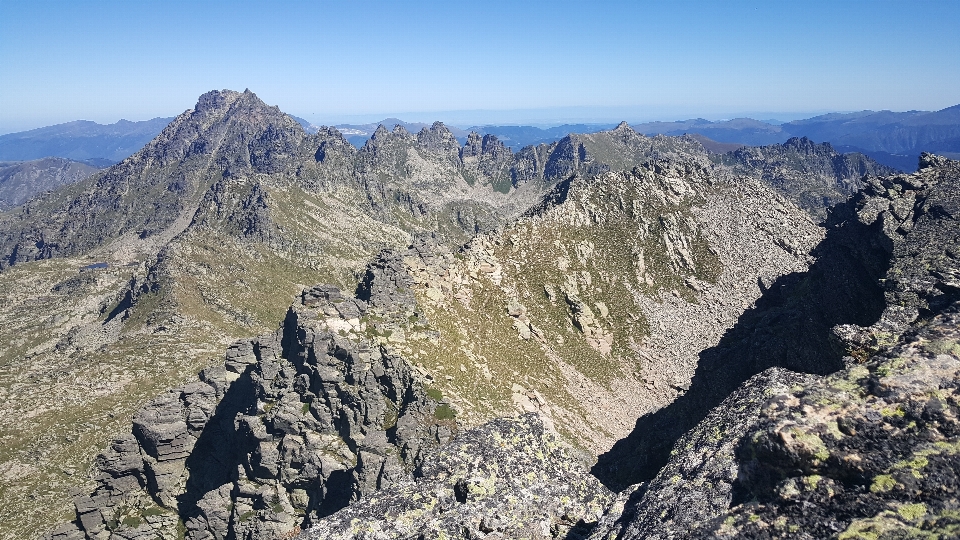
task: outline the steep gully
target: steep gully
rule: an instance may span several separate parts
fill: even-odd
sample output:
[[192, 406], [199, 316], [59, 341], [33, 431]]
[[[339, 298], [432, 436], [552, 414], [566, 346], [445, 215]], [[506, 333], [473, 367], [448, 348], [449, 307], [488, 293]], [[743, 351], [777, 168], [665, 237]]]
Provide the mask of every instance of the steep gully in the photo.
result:
[[839, 205], [833, 209], [825, 223], [828, 232], [825, 239], [811, 254], [817, 259], [807, 272], [784, 275], [766, 289], [754, 306], [743, 313], [735, 326], [728, 331], [717, 345], [702, 352], [690, 388], [668, 406], [640, 418], [633, 432], [600, 457], [591, 471], [614, 492], [654, 477], [667, 461], [677, 439], [696, 425], [716, 406], [747, 379], [768, 368], [777, 366], [799, 372], [826, 374], [842, 368], [845, 352], [830, 330], [841, 323], [869, 326], [878, 320], [885, 307], [883, 291], [878, 282], [888, 269], [892, 244], [881, 232], [879, 222], [868, 226], [858, 222], [849, 205]]

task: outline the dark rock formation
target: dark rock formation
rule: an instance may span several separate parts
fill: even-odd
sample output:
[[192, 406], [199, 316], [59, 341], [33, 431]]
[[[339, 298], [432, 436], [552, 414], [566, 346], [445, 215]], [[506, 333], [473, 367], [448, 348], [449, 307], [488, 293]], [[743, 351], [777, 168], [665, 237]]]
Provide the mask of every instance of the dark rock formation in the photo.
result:
[[[132, 433], [119, 439], [98, 459], [97, 489], [91, 494], [76, 497], [77, 522], [51, 534], [52, 538], [76, 537], [81, 531], [91, 538], [129, 538], [170, 534], [181, 520], [187, 538], [274, 538], [300, 529], [364, 496], [410, 478], [410, 471], [422, 465], [430, 447], [448, 442], [459, 430], [449, 408], [431, 397], [404, 360], [382, 347], [341, 337], [343, 325], [363, 328], [368, 303], [344, 295], [333, 286], [318, 286], [304, 291], [300, 303], [291, 308], [281, 330], [256, 339], [234, 343], [227, 351], [224, 366], [202, 371], [199, 381], [167, 392], [143, 408], [134, 419]], [[407, 297], [385, 290], [397, 282], [388, 271], [373, 271], [386, 285], [374, 282], [375, 299], [389, 298], [395, 311]]]
[[740, 442], [736, 455], [740, 466], [732, 506], [692, 536], [711, 538], [759, 538], [782, 537], [809, 538], [865, 538], [956, 537], [960, 532], [960, 446], [960, 303], [904, 336], [896, 346], [887, 347], [865, 364], [857, 364], [816, 384], [808, 384], [772, 398], [762, 411], [760, 422]]
[[300, 537], [311, 539], [486, 538], [491, 539], [529, 538], [534, 539], [581, 538], [590, 530], [612, 498], [611, 494], [576, 461], [562, 443], [546, 429], [538, 416], [531, 413], [516, 419], [506, 418], [498, 419], [466, 432], [425, 460], [414, 472], [415, 480], [403, 482], [364, 499], [321, 521]]
[[[595, 533], [593, 538], [901, 538], [929, 534], [952, 538], [960, 529], [957, 517], [956, 445], [960, 439], [958, 418], [960, 388], [959, 307], [952, 278], [959, 266], [955, 252], [959, 229], [952, 210], [958, 201], [960, 164], [925, 154], [917, 174], [889, 176], [875, 181], [832, 215], [831, 230], [858, 234], [866, 252], [880, 247], [888, 269], [875, 280], [883, 283], [884, 308], [873, 316], [877, 322], [868, 327], [845, 324], [832, 329], [817, 326], [803, 333], [804, 342], [793, 345], [821, 354], [829, 352], [811, 345], [833, 338], [839, 354], [848, 353], [844, 368], [824, 378], [789, 376], [787, 389], [767, 372], [744, 385], [673, 446], [673, 452], [649, 482], [626, 491]], [[746, 325], [734, 330], [765, 339], [771, 332], [752, 318], [744, 318]], [[663, 436], [642, 418], [634, 441], [648, 441]], [[836, 294], [869, 277], [851, 275], [828, 291]], [[750, 351], [750, 341], [730, 342], [729, 360]], [[773, 319], [792, 332], [789, 314], [779, 310]], [[681, 417], [669, 411], [666, 407], [660, 426]], [[809, 280], [792, 295], [816, 288]], [[783, 361], [784, 351], [770, 353]], [[831, 252], [822, 252], [818, 265]], [[661, 447], [640, 442], [642, 448]]]

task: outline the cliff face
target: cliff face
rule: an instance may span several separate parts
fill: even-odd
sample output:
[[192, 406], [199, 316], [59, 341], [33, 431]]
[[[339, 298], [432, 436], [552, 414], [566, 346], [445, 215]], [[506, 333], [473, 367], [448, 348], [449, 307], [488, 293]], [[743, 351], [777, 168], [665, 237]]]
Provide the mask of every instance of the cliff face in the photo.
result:
[[845, 217], [835, 228], [866, 226], [867, 242], [879, 242], [888, 262], [881, 282], [884, 305], [871, 326], [839, 325], [832, 330], [839, 350], [846, 352], [843, 369], [824, 377], [800, 377], [769, 370], [751, 380], [710, 413], [696, 428], [678, 441], [667, 464], [647, 483], [623, 493], [621, 503], [602, 521], [592, 538], [759, 538], [782, 537], [815, 538], [891, 538], [925, 534], [951, 536], [957, 534], [956, 455], [960, 356], [956, 347], [958, 301], [951, 277], [956, 270], [955, 245], [958, 231], [954, 213], [960, 164], [925, 154], [917, 174], [889, 176], [872, 182], [837, 213]]

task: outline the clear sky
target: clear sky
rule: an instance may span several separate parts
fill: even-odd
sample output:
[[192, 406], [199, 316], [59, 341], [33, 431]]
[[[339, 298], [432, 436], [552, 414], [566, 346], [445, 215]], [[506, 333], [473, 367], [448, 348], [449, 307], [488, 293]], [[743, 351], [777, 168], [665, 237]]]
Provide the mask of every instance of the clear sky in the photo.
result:
[[104, 123], [175, 115], [193, 106], [201, 93], [213, 89], [251, 89], [269, 104], [317, 122], [374, 120], [393, 113], [409, 120], [428, 120], [432, 115], [456, 122], [560, 120], [641, 120], [731, 116], [735, 114], [791, 114], [870, 109], [934, 110], [960, 103], [960, 1], [777, 1], [498, 1], [283, 1], [146, 0], [98, 1], [0, 0], [0, 134], [83, 118]]

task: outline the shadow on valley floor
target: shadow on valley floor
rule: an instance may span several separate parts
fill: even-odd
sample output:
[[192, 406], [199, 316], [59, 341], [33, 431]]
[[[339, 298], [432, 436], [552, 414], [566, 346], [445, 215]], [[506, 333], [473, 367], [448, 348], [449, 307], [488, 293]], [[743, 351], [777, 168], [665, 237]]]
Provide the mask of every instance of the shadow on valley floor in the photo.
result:
[[699, 356], [698, 366], [688, 391], [666, 407], [638, 419], [634, 430], [601, 456], [591, 472], [610, 489], [619, 491], [633, 484], [653, 478], [666, 463], [677, 439], [703, 419], [707, 413], [748, 378], [770, 367], [777, 366], [800, 372], [826, 374], [841, 369], [843, 352], [832, 336], [831, 328], [838, 324], [870, 325], [878, 320], [885, 306], [883, 292], [879, 280], [888, 270], [892, 243], [879, 229], [879, 220], [872, 226], [861, 225], [848, 202], [834, 208], [826, 220], [827, 236], [812, 253], [817, 259], [807, 272], [785, 275], [778, 279], [721, 339], [717, 346], [704, 350]]

